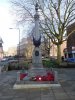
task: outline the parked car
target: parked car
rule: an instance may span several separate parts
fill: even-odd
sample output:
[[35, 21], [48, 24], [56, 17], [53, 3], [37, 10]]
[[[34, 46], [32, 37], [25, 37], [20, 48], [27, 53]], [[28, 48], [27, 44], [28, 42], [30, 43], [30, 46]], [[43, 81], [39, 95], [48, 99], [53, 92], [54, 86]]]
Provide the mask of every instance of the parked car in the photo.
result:
[[6, 61], [0, 61], [0, 72], [7, 71], [8, 71], [8, 62]]
[[17, 69], [18, 65], [18, 60], [11, 59], [5, 58], [7, 59], [3, 58], [0, 62], [0, 70], [1, 72], [10, 70], [15, 69]]
[[18, 69], [19, 65], [19, 64], [18, 60], [9, 60], [8, 63], [8, 70], [13, 70]]
[[75, 63], [75, 58], [67, 58], [66, 61], [69, 62]]

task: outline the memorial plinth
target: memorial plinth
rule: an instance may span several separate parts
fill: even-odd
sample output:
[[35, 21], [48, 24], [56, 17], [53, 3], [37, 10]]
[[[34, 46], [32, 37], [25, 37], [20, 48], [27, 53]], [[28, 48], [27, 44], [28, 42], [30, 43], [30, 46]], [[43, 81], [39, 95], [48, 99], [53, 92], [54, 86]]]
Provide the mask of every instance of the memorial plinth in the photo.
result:
[[35, 47], [33, 51], [32, 64], [34, 68], [43, 68], [41, 55], [41, 51], [39, 47]]

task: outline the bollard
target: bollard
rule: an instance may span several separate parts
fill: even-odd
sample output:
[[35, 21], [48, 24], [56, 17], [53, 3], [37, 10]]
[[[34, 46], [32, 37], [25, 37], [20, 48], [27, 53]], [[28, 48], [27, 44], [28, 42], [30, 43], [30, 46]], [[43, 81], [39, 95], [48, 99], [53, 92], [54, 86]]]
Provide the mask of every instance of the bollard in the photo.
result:
[[58, 75], [57, 71], [54, 71], [54, 81], [57, 82], [58, 82]]
[[17, 81], [20, 81], [20, 71], [18, 71], [17, 74]]
[[0, 75], [2, 71], [2, 67], [0, 65]]

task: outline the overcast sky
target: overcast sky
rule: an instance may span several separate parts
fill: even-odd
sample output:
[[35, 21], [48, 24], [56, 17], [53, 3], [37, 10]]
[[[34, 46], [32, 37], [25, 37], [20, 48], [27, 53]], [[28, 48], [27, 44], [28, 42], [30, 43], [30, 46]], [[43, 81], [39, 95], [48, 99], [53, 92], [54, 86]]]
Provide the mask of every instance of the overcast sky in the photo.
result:
[[[11, 16], [10, 9], [11, 9], [10, 6], [9, 0], [0, 0], [0, 37], [2, 38], [3, 42], [3, 48], [6, 52], [7, 51], [9, 47], [16, 46], [17, 46], [17, 45], [19, 42], [19, 30], [17, 29], [8, 29], [11, 28], [15, 28], [16, 25], [14, 16], [12, 14]], [[20, 34], [21, 32], [20, 36], [21, 34], [21, 38], [25, 36], [26, 36], [27, 33], [31, 31], [28, 30], [30, 30], [29, 26], [26, 22], [26, 26], [24, 26], [24, 31], [25, 29], [24, 33], [22, 33], [22, 29], [20, 29]], [[43, 0], [39, 0], [41, 1]]]
[[15, 28], [13, 27], [15, 26], [14, 22], [14, 18], [10, 13], [10, 9], [8, 0], [0, 0], [0, 36], [3, 40], [3, 49], [6, 51], [9, 47], [16, 46], [17, 46], [17, 45], [19, 42], [18, 43], [19, 39], [19, 31], [16, 29], [8, 29], [11, 27]]

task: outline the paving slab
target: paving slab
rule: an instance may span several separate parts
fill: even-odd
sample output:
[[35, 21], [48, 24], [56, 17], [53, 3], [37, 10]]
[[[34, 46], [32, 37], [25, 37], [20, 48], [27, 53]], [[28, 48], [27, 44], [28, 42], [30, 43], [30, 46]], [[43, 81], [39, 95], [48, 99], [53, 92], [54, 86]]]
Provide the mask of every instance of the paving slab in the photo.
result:
[[13, 87], [16, 81], [17, 77], [17, 71], [11, 71], [3, 73], [0, 74], [0, 100], [75, 100], [75, 70], [74, 68], [70, 69], [65, 69], [66, 68], [62, 69], [54, 69], [59, 72], [58, 73], [59, 83], [62, 85], [59, 87], [54, 87], [44, 88], [40, 89], [42, 88], [36, 89], [37, 88], [33, 89], [20, 89], [14, 90]]

